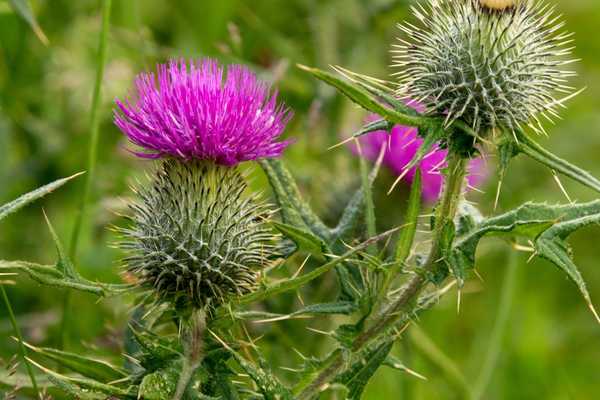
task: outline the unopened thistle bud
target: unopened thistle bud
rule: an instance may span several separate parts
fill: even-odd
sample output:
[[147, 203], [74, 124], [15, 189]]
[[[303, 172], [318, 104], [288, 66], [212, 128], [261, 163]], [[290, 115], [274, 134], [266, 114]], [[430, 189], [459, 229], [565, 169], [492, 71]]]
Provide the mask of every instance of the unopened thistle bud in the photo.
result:
[[428, 4], [412, 9], [420, 23], [420, 27], [407, 23], [399, 26], [405, 36], [395, 48], [395, 66], [399, 67], [399, 96], [415, 99], [425, 104], [428, 114], [443, 116], [448, 124], [459, 119], [469, 124], [482, 136], [496, 128], [509, 132], [525, 124], [542, 131], [539, 115], [551, 120], [562, 102], [555, 97], [557, 92], [572, 93], [572, 88], [564, 85], [565, 81], [574, 72], [563, 70], [564, 66], [572, 61], [564, 58], [570, 54], [570, 34], [562, 32], [563, 24], [546, 3], [532, 0], [424, 0]]
[[136, 103], [118, 102], [119, 111], [115, 112], [115, 122], [132, 142], [143, 148], [135, 153], [144, 158], [163, 158], [148, 184], [135, 189], [140, 199], [132, 204], [132, 226], [122, 230], [125, 237], [120, 246], [130, 252], [125, 261], [126, 269], [137, 277], [143, 287], [153, 291], [157, 300], [185, 307], [201, 308], [207, 305], [217, 305], [231, 296], [241, 295], [254, 289], [258, 273], [275, 254], [275, 238], [267, 224], [270, 211], [254, 194], [248, 192], [246, 182], [236, 165], [242, 161], [280, 155], [289, 142], [275, 142], [290, 118], [290, 112], [276, 102], [276, 95], [269, 95], [269, 88], [244, 67], [234, 66], [225, 71], [215, 61], [205, 60], [198, 63], [172, 63], [159, 66], [157, 78], [154, 74], [141, 74], [136, 81]]

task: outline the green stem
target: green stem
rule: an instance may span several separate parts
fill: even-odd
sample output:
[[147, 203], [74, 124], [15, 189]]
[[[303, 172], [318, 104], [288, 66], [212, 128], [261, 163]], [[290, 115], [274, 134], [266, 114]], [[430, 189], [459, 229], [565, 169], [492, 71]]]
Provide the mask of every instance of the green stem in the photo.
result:
[[562, 159], [544, 148], [532, 139], [522, 131], [516, 131], [518, 141], [517, 145], [519, 150], [536, 161], [598, 192], [600, 192], [600, 181], [588, 172]]
[[196, 313], [190, 318], [189, 325], [184, 330], [184, 344], [185, 356], [183, 359], [183, 363], [173, 400], [181, 400], [202, 361], [204, 354], [204, 344], [203, 337], [206, 327], [206, 315], [204, 309]]
[[24, 363], [31, 381], [33, 389], [35, 392], [38, 398], [41, 398], [36, 379], [34, 373], [28, 360], [27, 359], [27, 351], [23, 343], [23, 338], [15, 317], [12, 307], [4, 287], [0, 282], [0, 289], [5, 304], [8, 311], [9, 318], [13, 328], [16, 337], [19, 343], [19, 347], [23, 363]]
[[510, 312], [513, 302], [515, 292], [518, 281], [518, 269], [519, 265], [517, 252], [513, 251], [509, 253], [507, 267], [501, 292], [500, 300], [496, 314], [496, 318], [489, 342], [489, 344], [486, 355], [474, 388], [473, 396], [474, 400], [483, 399], [487, 388], [492, 378], [494, 369], [496, 367], [509, 319]]
[[[97, 160], [100, 118], [99, 110], [101, 101], [101, 92], [107, 55], [108, 36], [110, 25], [110, 13], [112, 0], [103, 0], [102, 5], [102, 26], [100, 35], [97, 59], [97, 68], [94, 89], [92, 97], [90, 124], [90, 139], [88, 151], [87, 172], [83, 191], [81, 197], [78, 211], [76, 217], [70, 243], [69, 254], [72, 261], [76, 258], [80, 234], [85, 214], [89, 200], [95, 176], [95, 172]], [[61, 339], [60, 348], [64, 348], [67, 339], [68, 319], [68, 314], [70, 306], [70, 292], [67, 291], [63, 300], [61, 326]]]
[[[426, 275], [434, 271], [441, 261], [444, 242], [444, 232], [447, 224], [452, 223], [456, 214], [461, 196], [468, 160], [455, 153], [450, 153], [448, 157], [448, 163], [446, 184], [441, 202], [437, 209], [432, 245], [428, 258], [421, 270], [416, 274], [404, 285], [400, 294], [393, 302], [373, 318], [369, 327], [358, 336], [354, 341], [351, 348], [352, 352], [356, 353], [363, 349], [367, 344], [384, 332], [399, 319], [409, 312], [421, 292], [428, 282]], [[332, 363], [317, 376], [313, 382], [298, 396], [298, 400], [309, 400], [314, 398], [325, 385], [333, 380], [344, 366], [343, 355], [341, 354]]]
[[[376, 224], [373, 200], [371, 185], [369, 179], [369, 175], [365, 157], [360, 157], [360, 166], [361, 180], [365, 210], [365, 216], [367, 232], [367, 237], [371, 238], [376, 236]], [[375, 254], [377, 250], [376, 246], [372, 245], [366, 250], [371, 254]], [[356, 145], [360, 147], [358, 140]]]

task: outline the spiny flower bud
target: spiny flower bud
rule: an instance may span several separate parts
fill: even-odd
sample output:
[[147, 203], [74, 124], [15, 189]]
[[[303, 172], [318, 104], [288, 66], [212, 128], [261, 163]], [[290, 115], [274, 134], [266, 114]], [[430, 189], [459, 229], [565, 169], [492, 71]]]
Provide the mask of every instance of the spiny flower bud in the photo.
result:
[[140, 199], [131, 206], [133, 212], [131, 228], [121, 230], [125, 237], [120, 246], [132, 254], [125, 260], [127, 270], [136, 276], [144, 288], [154, 290], [159, 299], [183, 307], [191, 306], [196, 308], [220, 303], [231, 295], [241, 295], [250, 291], [254, 287], [258, 272], [275, 252], [273, 235], [266, 223], [269, 213], [265, 204], [257, 200], [257, 196], [246, 193], [247, 186], [242, 175], [237, 168], [231, 168], [204, 161], [183, 162], [175, 159], [163, 160], [150, 185], [139, 186], [136, 191]]
[[565, 79], [574, 74], [562, 68], [571, 61], [563, 58], [570, 53], [570, 34], [560, 32], [564, 25], [554, 13], [553, 7], [530, 0], [427, 0], [427, 5], [413, 8], [414, 13], [421, 23], [421, 28], [407, 22], [399, 27], [407, 37], [395, 49], [395, 66], [402, 68], [398, 74], [400, 82], [399, 93], [401, 97], [412, 98], [425, 104], [429, 114], [444, 116], [448, 125], [459, 118], [467, 123], [482, 135], [495, 128], [511, 131], [525, 123], [537, 130], [543, 130], [538, 115], [551, 119], [563, 102], [555, 97], [556, 92], [571, 93], [573, 89], [564, 85]]

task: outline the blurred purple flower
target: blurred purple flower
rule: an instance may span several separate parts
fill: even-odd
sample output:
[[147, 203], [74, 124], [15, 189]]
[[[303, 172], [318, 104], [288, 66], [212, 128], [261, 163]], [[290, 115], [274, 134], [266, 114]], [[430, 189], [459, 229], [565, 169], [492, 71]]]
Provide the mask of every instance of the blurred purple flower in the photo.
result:
[[222, 165], [234, 165], [243, 161], [279, 156], [291, 141], [276, 141], [293, 115], [284, 105], [277, 103], [277, 93], [270, 94], [269, 85], [261, 81], [246, 67], [238, 65], [229, 66], [226, 70], [213, 59], [203, 59], [198, 61], [171, 61], [167, 64], [158, 64], [156, 73], [142, 73], [135, 79], [135, 92], [133, 98], [124, 101], [116, 100], [117, 108], [114, 114], [115, 123], [131, 142], [145, 149], [134, 154], [144, 158], [155, 158], [170, 156], [182, 159], [207, 159]]
[[[359, 140], [362, 156], [374, 162], [378, 157], [382, 147], [386, 146], [383, 162], [393, 173], [399, 176], [403, 173], [405, 168], [410, 162], [424, 141], [418, 134], [416, 128], [405, 126], [395, 125], [389, 134], [385, 131], [376, 131], [363, 136]], [[407, 172], [404, 179], [411, 183], [414, 178], [417, 168], [420, 168], [422, 177], [422, 194], [425, 201], [434, 202], [440, 197], [442, 191], [444, 177], [440, 171], [447, 166], [446, 160], [447, 150], [443, 150], [436, 144], [419, 164]], [[487, 174], [484, 160], [480, 157], [470, 161], [468, 168], [468, 183], [470, 187], [475, 187], [484, 181]], [[368, 123], [377, 120], [378, 116], [372, 115], [368, 117]], [[355, 154], [359, 153], [356, 145], [352, 143], [352, 150]], [[419, 106], [411, 105], [418, 110]]]

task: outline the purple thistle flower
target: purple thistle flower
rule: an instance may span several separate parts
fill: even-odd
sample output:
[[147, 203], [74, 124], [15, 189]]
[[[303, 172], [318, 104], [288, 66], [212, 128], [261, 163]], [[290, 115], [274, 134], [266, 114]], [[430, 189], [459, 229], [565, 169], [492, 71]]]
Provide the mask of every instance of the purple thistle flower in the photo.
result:
[[[360, 149], [362, 156], [372, 161], [377, 159], [383, 145], [386, 147], [383, 160], [383, 164], [389, 168], [394, 174], [399, 175], [403, 173], [405, 168], [410, 162], [423, 142], [423, 139], [419, 136], [416, 128], [405, 126], [395, 125], [389, 134], [385, 131], [376, 131], [360, 137]], [[421, 169], [422, 181], [422, 194], [425, 201], [434, 202], [440, 197], [442, 191], [444, 178], [441, 170], [447, 166], [446, 158], [447, 150], [440, 149], [437, 143], [418, 165], [407, 172], [405, 178], [409, 182], [413, 181], [417, 168]], [[477, 158], [470, 161], [468, 168], [468, 183], [470, 187], [475, 187], [485, 180], [486, 175], [485, 161], [481, 158]], [[357, 146], [353, 144], [351, 149], [355, 154], [359, 154]], [[373, 115], [368, 117], [369, 122], [376, 120], [377, 116]], [[420, 108], [415, 105], [411, 105], [415, 110]]]
[[142, 158], [156, 158], [170, 156], [186, 160], [211, 160], [218, 164], [231, 166], [244, 161], [279, 156], [291, 141], [275, 141], [282, 133], [292, 114], [284, 105], [277, 103], [277, 93], [270, 94], [270, 85], [261, 81], [246, 67], [238, 65], [229, 66], [226, 70], [213, 59], [203, 59], [198, 61], [171, 61], [167, 64], [158, 64], [156, 73], [142, 73], [136, 77], [134, 99], [116, 100], [117, 108], [114, 114], [115, 123], [131, 142], [146, 150], [133, 152]]

